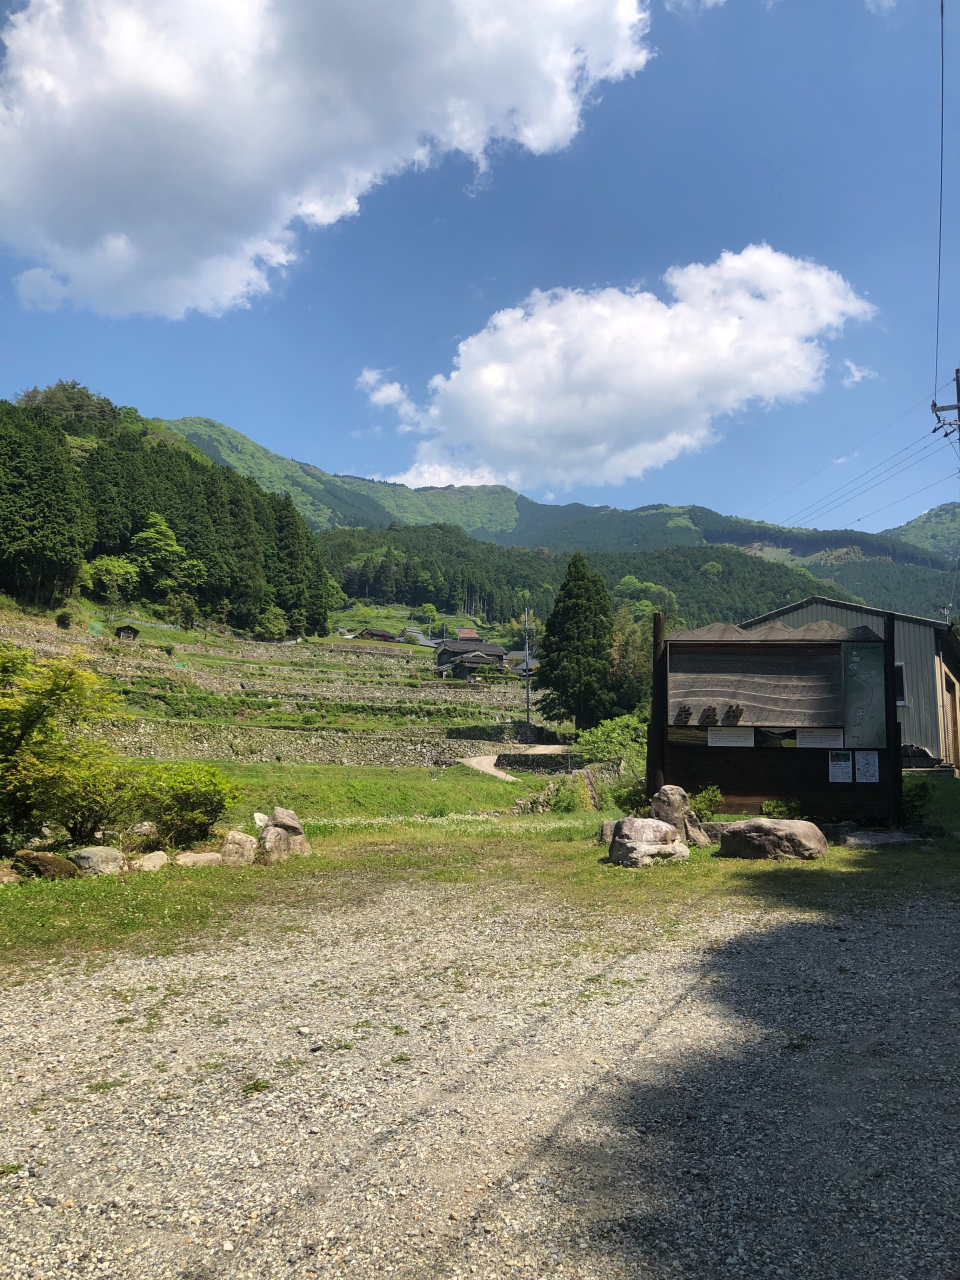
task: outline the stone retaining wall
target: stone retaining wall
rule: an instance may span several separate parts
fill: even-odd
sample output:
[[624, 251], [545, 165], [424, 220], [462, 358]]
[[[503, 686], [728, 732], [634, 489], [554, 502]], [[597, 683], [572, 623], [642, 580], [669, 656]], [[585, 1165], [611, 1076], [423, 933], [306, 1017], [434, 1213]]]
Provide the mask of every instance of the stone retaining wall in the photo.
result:
[[[341, 732], [329, 730], [278, 730], [254, 727], [206, 725], [200, 722], [131, 720], [111, 723], [100, 731], [121, 754], [142, 759], [226, 761], [261, 763], [299, 763], [435, 767], [455, 764], [461, 757], [489, 754], [488, 741], [445, 738], [445, 730]], [[529, 769], [528, 764], [515, 767]]]

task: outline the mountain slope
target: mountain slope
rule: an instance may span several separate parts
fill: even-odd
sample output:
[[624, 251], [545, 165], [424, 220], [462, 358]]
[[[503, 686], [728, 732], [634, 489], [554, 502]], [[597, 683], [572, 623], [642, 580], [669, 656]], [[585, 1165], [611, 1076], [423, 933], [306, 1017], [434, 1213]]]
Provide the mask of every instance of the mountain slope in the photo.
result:
[[874, 606], [937, 617], [942, 607], [953, 606], [953, 569], [960, 538], [960, 504], [947, 504], [897, 529], [873, 535], [857, 530], [822, 530], [784, 527], [776, 524], [723, 515], [706, 507], [655, 504], [630, 510], [573, 503], [558, 505], [538, 503], [501, 485], [411, 489], [404, 485], [349, 476], [335, 476], [314, 466], [279, 456], [225, 425], [206, 418], [184, 418], [155, 424], [181, 437], [216, 462], [230, 466], [272, 492], [286, 492], [316, 532], [341, 528], [387, 529], [393, 521], [404, 525], [455, 524], [475, 538], [508, 547], [544, 548], [556, 554], [651, 552], [669, 548], [733, 545], [761, 558], [804, 569], [826, 584], [837, 583]]
[[954, 561], [960, 552], [960, 502], [949, 502], [925, 512], [915, 519], [895, 528], [884, 531], [883, 535], [897, 538], [945, 557]]

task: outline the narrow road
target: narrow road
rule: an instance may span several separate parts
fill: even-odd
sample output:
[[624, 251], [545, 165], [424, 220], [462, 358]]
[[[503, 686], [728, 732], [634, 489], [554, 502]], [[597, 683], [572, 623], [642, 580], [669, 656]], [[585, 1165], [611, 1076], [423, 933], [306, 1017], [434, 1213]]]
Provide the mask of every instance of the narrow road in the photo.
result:
[[530, 747], [514, 746], [510, 751], [488, 755], [461, 758], [458, 762], [503, 781], [513, 782], [520, 780], [495, 766], [499, 754], [517, 755], [521, 754], [540, 755], [562, 754], [570, 749], [561, 745], [540, 745]]

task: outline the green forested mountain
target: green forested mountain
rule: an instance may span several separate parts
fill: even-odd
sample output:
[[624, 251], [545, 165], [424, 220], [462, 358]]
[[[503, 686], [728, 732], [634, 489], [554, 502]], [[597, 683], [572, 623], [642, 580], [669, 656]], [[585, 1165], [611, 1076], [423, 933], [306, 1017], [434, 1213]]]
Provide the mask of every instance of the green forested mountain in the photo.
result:
[[289, 496], [271, 493], [228, 467], [216, 465], [194, 447], [130, 409], [121, 409], [73, 383], [26, 394], [18, 405], [0, 401], [0, 590], [46, 603], [80, 585], [108, 599], [139, 598], [164, 606], [171, 617], [187, 621], [199, 612], [244, 629], [261, 630], [276, 638], [284, 633], [325, 632], [329, 588], [315, 540]]
[[[342, 529], [318, 535], [323, 562], [348, 596], [415, 605], [431, 602], [444, 612], [462, 611], [500, 622], [520, 615], [525, 605], [542, 618], [549, 614], [570, 558], [566, 553], [503, 547], [473, 539], [454, 525], [394, 527], [384, 531]], [[850, 601], [858, 597], [842, 586], [825, 592], [806, 571], [752, 557], [732, 547], [678, 547], [651, 552], [589, 553], [586, 559], [616, 597], [619, 581], [630, 574], [642, 584], [666, 587], [676, 595], [679, 613], [694, 627], [718, 620], [736, 622], [818, 593]]]
[[[163, 515], [189, 558], [211, 566], [203, 583], [188, 591], [202, 610], [215, 611], [244, 627], [287, 599], [271, 549], [277, 513], [295, 508], [338, 562], [347, 593], [389, 595], [391, 574], [400, 600], [463, 607], [499, 618], [521, 608], [519, 592], [530, 591], [541, 614], [557, 581], [539, 570], [579, 548], [592, 557], [645, 556], [679, 550], [702, 553], [697, 563], [723, 564], [722, 589], [704, 595], [683, 572], [684, 559], [656, 560], [657, 572], [641, 559], [617, 574], [672, 587], [671, 572], [683, 581], [686, 619], [742, 618], [793, 599], [801, 581], [807, 594], [852, 595], [879, 607], [932, 616], [953, 602], [954, 561], [940, 554], [960, 525], [960, 504], [948, 504], [903, 527], [876, 536], [857, 531], [796, 529], [724, 515], [700, 506], [653, 505], [630, 510], [576, 504], [539, 504], [502, 486], [410, 489], [406, 486], [329, 473], [273, 453], [225, 425], [206, 418], [147, 419], [71, 382], [25, 395], [15, 413], [28, 415], [33, 437], [22, 436], [21, 468], [37, 467], [51, 477], [48, 513], [31, 515], [45, 531], [42, 538], [12, 524], [3, 541], [34, 549], [0, 556], [0, 586], [48, 594], [67, 571], [55, 567], [106, 556], [125, 556], [151, 510]], [[388, 547], [403, 560], [403, 572], [388, 563], [373, 582]], [[327, 539], [337, 531], [366, 530], [368, 539]], [[251, 537], [256, 563], [250, 573], [240, 567]], [[736, 546], [750, 553], [728, 562], [722, 548]], [[412, 528], [442, 525], [445, 532], [414, 536]], [[200, 488], [228, 492], [230, 497], [197, 498]], [[454, 526], [480, 540], [452, 540]], [[801, 569], [823, 584], [791, 575]], [[304, 609], [290, 604], [298, 627]], [[253, 525], [239, 511], [249, 503]], [[237, 529], [257, 526], [249, 539]], [[496, 558], [512, 547], [517, 555]]]
[[948, 502], [935, 507], [903, 525], [884, 531], [883, 536], [894, 537], [939, 555], [955, 562], [960, 553], [960, 502]]

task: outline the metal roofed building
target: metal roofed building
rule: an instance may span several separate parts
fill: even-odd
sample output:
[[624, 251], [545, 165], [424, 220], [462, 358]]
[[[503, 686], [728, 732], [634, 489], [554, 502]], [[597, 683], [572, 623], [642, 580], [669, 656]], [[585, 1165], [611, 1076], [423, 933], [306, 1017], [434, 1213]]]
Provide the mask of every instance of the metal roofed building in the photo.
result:
[[648, 742], [648, 792], [652, 794], [667, 782], [693, 793], [713, 784], [721, 789], [726, 812], [759, 812], [764, 801], [796, 801], [804, 813], [822, 818], [897, 819], [900, 812], [900, 734], [895, 705], [893, 617], [880, 617], [879, 633], [857, 616], [853, 627], [819, 618], [794, 628], [779, 620], [747, 628], [721, 623], [664, 636], [662, 614], [654, 614], [653, 694]]
[[[904, 767], [928, 767], [942, 760], [956, 771], [960, 768], [960, 639], [946, 622], [893, 612], [897, 717], [901, 727]], [[773, 623], [795, 632], [823, 622], [850, 629], [866, 626], [882, 633], [885, 611], [816, 595], [741, 623], [741, 629], [756, 634], [761, 628], [765, 633]]]

